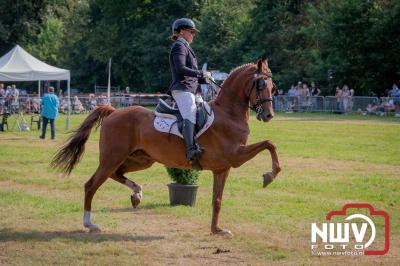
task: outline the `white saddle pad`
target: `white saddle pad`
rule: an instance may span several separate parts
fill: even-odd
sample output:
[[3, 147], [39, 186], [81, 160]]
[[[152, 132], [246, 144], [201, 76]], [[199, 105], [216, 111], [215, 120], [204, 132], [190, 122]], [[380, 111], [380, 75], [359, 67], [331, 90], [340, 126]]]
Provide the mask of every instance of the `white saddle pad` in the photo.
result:
[[[180, 137], [183, 139], [183, 135], [179, 132], [178, 127], [175, 116], [168, 114], [166, 114], [155, 112], [156, 118], [155, 116], [154, 123], [154, 128], [158, 131], [166, 133], [171, 133]], [[214, 113], [210, 106], [209, 106], [207, 102], [204, 102], [205, 108], [208, 114], [207, 121], [201, 130], [196, 134], [195, 138], [197, 138], [203, 134], [212, 124], [214, 120]]]

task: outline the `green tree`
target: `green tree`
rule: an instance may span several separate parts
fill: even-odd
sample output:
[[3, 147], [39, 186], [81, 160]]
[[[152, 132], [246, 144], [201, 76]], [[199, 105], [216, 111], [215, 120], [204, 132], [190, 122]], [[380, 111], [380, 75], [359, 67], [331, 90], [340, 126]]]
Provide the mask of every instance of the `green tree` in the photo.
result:
[[164, 91], [169, 87], [170, 75], [168, 57], [170, 42], [168, 38], [171, 34], [171, 24], [178, 17], [197, 17], [199, 5], [197, 1], [165, 1], [161, 0], [135, 1], [122, 1], [114, 2], [102, 0], [96, 1], [90, 1], [89, 25], [90, 31], [87, 39], [89, 55], [99, 62], [107, 62], [109, 57], [113, 57], [113, 72], [114, 78], [125, 84], [144, 91]]
[[23, 0], [0, 0], [0, 54], [3, 54], [17, 44], [22, 46], [27, 43], [39, 33], [42, 25], [45, 20], [45, 18], [50, 1], [42, 0], [35, 1]]
[[396, 1], [331, 0], [323, 2], [317, 6], [309, 5], [308, 10], [310, 23], [303, 29], [310, 41], [310, 48], [307, 54], [314, 54], [316, 60], [321, 63], [309, 72], [325, 73], [329, 69], [333, 71], [334, 83], [341, 85], [345, 83], [356, 89], [357, 94], [381, 93], [384, 88], [389, 88], [392, 82], [399, 78], [400, 64], [396, 57], [400, 51], [400, 43], [399, 39], [400, 29], [400, 3]]
[[219, 69], [227, 71], [242, 63], [240, 44], [246, 29], [246, 25], [250, 22], [249, 11], [252, 9], [254, 0], [239, 1], [233, 0], [213, 0], [205, 2], [201, 9], [198, 23], [201, 31], [196, 37], [194, 45], [201, 63], [206, 61], [211, 69]]
[[310, 1], [290, 0], [285, 1], [275, 0], [257, 0], [251, 13], [251, 20], [248, 26], [241, 45], [243, 52], [242, 57], [244, 62], [251, 62], [260, 57], [268, 57], [269, 65], [274, 74], [274, 80], [278, 86], [285, 89], [298, 80], [307, 80], [304, 66], [305, 66], [304, 58], [300, 56], [305, 47], [305, 41], [304, 34], [299, 31], [306, 22], [304, 11], [305, 4]]
[[26, 49], [31, 53], [42, 60], [43, 60], [50, 64], [57, 65], [64, 61], [62, 58], [65, 54], [60, 50], [62, 46], [62, 42], [64, 35], [64, 29], [63, 22], [59, 19], [51, 17], [46, 20], [41, 31], [37, 36], [34, 43], [30, 43], [26, 45]]

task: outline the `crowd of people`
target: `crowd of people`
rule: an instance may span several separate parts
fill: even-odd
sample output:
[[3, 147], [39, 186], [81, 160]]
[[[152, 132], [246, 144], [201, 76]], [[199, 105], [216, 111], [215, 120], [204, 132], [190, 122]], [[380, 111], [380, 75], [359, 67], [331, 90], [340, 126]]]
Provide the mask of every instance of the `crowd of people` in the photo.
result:
[[[41, 103], [42, 99], [36, 94], [38, 93], [28, 94], [21, 96], [18, 88], [14, 84], [5, 88], [4, 84], [0, 84], [0, 114], [7, 113], [11, 114], [20, 112], [25, 113], [40, 113]], [[82, 97], [74, 96], [71, 100], [71, 109], [72, 113], [79, 113], [90, 112], [98, 106], [105, 105], [107, 104], [107, 97], [103, 94], [95, 96], [94, 94], [90, 94], [87, 96]], [[68, 104], [67, 97], [62, 96], [62, 92], [61, 90], [58, 96], [60, 103], [57, 110], [61, 113], [67, 113], [68, 108]]]
[[10, 85], [5, 88], [4, 83], [0, 84], [0, 114], [4, 112], [6, 110], [14, 111], [19, 105], [18, 99], [19, 97], [19, 90], [17, 89], [15, 84]]
[[365, 111], [359, 110], [358, 111], [362, 113], [364, 115], [375, 114], [383, 116], [386, 115], [390, 115], [394, 110], [395, 114], [395, 117], [400, 117], [400, 90], [396, 83], [394, 83], [391, 90], [386, 92], [385, 93], [385, 97], [381, 97], [381, 101], [375, 101], [369, 104], [368, 105]]
[[[277, 90], [278, 102], [280, 109], [284, 109], [290, 113], [295, 111], [299, 112], [304, 111], [311, 111], [309, 110], [316, 111], [317, 109], [317, 99], [312, 96], [319, 96], [321, 92], [319, 88], [316, 86], [315, 82], [311, 82], [310, 88], [307, 83], [302, 83], [304, 82], [299, 81], [297, 86], [293, 85], [288, 89], [287, 93], [284, 93], [283, 90]], [[288, 97], [281, 97], [286, 96]]]
[[[298, 81], [297, 86], [293, 85], [285, 92], [281, 89], [276, 92], [274, 104], [277, 111], [296, 112], [303, 112], [327, 110], [328, 109], [340, 113], [347, 113], [355, 111], [364, 115], [372, 114], [385, 115], [390, 115], [394, 113], [395, 117], [400, 117], [400, 88], [394, 83], [391, 89], [385, 91], [385, 97], [377, 98], [366, 104], [361, 108], [354, 104], [354, 89], [350, 89], [345, 83], [342, 87], [337, 86], [334, 95], [328, 97], [328, 107], [323, 101], [321, 94], [321, 90], [317, 87], [315, 82], [311, 82], [309, 87], [307, 83]], [[37, 93], [21, 96], [19, 91], [15, 84], [5, 87], [4, 84], [0, 84], [0, 114], [7, 113], [14, 113], [21, 111], [24, 113], [40, 113], [41, 100]], [[103, 93], [97, 95], [93, 94], [89, 94], [84, 96], [73, 96], [71, 99], [71, 113], [76, 114], [90, 112], [98, 106], [107, 105], [107, 96]], [[127, 86], [121, 97], [119, 106], [128, 107], [134, 103], [134, 99], [131, 97], [130, 88]], [[68, 109], [68, 104], [67, 97], [63, 96], [62, 91], [59, 91], [58, 96], [60, 103], [58, 109], [60, 113], [67, 113]]]

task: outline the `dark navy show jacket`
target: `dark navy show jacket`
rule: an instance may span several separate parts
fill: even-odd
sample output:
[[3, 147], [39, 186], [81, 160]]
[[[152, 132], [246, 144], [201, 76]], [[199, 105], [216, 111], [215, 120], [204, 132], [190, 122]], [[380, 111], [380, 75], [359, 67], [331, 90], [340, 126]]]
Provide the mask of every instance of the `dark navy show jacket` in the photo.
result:
[[198, 78], [202, 78], [202, 72], [198, 69], [196, 56], [189, 44], [182, 40], [178, 39], [172, 45], [169, 57], [170, 66], [172, 74], [172, 82], [169, 88], [170, 91], [177, 90], [196, 92], [198, 87]]

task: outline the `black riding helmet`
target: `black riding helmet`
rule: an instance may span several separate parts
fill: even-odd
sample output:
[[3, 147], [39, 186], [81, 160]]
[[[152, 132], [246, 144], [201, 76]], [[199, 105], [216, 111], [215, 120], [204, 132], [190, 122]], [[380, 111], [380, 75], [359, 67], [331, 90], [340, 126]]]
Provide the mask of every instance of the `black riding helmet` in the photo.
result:
[[175, 20], [172, 26], [172, 33], [178, 33], [180, 30], [185, 29], [192, 29], [197, 31], [198, 32], [199, 32], [198, 28], [197, 30], [195, 24], [191, 19], [187, 18], [181, 18], [176, 20]]

